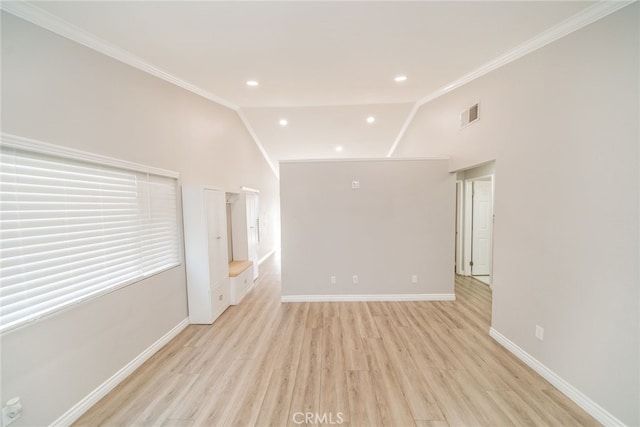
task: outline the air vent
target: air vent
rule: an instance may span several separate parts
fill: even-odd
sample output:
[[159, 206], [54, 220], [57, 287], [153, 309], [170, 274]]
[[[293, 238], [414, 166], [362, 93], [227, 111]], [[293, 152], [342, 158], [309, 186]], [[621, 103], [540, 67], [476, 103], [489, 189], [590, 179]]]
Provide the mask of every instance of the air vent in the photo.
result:
[[461, 113], [461, 129], [473, 123], [479, 119], [479, 103], [476, 103]]

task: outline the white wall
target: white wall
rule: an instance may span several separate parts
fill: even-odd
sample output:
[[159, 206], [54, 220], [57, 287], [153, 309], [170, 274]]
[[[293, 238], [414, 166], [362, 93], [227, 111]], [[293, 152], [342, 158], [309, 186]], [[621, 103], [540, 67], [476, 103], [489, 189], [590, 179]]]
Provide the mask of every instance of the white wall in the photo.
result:
[[[261, 249], [263, 255], [276, 248], [279, 237], [279, 184], [235, 112], [2, 12], [2, 131], [8, 133], [180, 172], [182, 184], [202, 184], [236, 192], [243, 186], [260, 189], [263, 235]], [[22, 398], [25, 414], [13, 426], [48, 425], [187, 317], [184, 265], [2, 336], [2, 359], [1, 402], [16, 395]]]
[[[447, 160], [376, 160], [372, 161], [348, 161], [288, 162], [280, 164], [282, 232], [282, 299], [306, 296], [382, 295], [453, 295], [455, 175], [447, 172]], [[360, 190], [351, 189], [353, 180], [360, 181]], [[352, 275], [359, 275], [359, 284], [352, 284]], [[418, 284], [410, 283], [413, 274], [418, 275]], [[330, 284], [330, 276], [336, 276], [337, 284]]]
[[[493, 328], [503, 335], [627, 425], [640, 425], [639, 236], [639, 13], [637, 3], [429, 103], [421, 108], [395, 154], [401, 156], [451, 155], [450, 170], [457, 170], [495, 159], [495, 212]], [[481, 103], [480, 121], [460, 131], [459, 112], [479, 99]], [[533, 337], [536, 324], [546, 328], [543, 342]]]

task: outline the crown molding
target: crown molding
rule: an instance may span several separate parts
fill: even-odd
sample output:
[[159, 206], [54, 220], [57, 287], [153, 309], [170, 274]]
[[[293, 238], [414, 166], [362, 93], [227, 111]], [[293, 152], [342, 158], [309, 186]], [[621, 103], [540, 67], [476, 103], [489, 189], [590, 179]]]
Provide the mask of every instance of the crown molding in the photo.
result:
[[405, 162], [422, 161], [445, 160], [449, 160], [449, 157], [394, 157], [390, 158], [386, 157], [381, 157], [375, 158], [330, 158], [308, 159], [292, 159], [279, 161], [279, 164], [289, 164], [312, 163], [338, 163], [361, 162]]
[[637, 1], [638, 0], [625, 0], [619, 1], [601, 0], [593, 5], [586, 8], [569, 18], [546, 30], [489, 62], [443, 87], [420, 99], [415, 104], [414, 108], [410, 113], [386, 156], [391, 157], [402, 139], [420, 107], [464, 85], [551, 43], [609, 15]]
[[38, 7], [23, 1], [5, 1], [0, 3], [0, 9], [50, 31], [131, 66], [205, 98], [235, 111], [238, 107], [230, 102], [185, 80], [181, 79], [142, 59], [130, 52], [103, 40], [88, 32]]
[[421, 106], [416, 102], [413, 107], [403, 124], [398, 135], [394, 141], [388, 153], [387, 153], [386, 157], [390, 158], [394, 153], [397, 147], [404, 136], [407, 130]]
[[[105, 41], [38, 7], [23, 1], [0, 2], [0, 9], [9, 13], [131, 66], [214, 102], [236, 111], [259, 149], [276, 176], [279, 175], [276, 167], [270, 159], [244, 114], [240, 111], [240, 107], [196, 85], [175, 76], [149, 63], [130, 52]], [[633, 3], [638, 0], [625, 0], [619, 1], [601, 0], [596, 3], [512, 49], [495, 59], [417, 101], [409, 114], [392, 145], [386, 157], [392, 157], [419, 109], [426, 104], [466, 84], [592, 23]]]
[[438, 90], [417, 101], [417, 105], [421, 106], [488, 73], [539, 49], [590, 24], [611, 14], [633, 3], [638, 0], [630, 0], [616, 1], [602, 0], [584, 9], [571, 17], [548, 29], [491, 61]]
[[246, 117], [242, 109], [237, 109], [236, 112], [247, 130], [269, 166], [277, 179], [279, 179], [279, 175], [278, 168], [274, 164], [268, 154], [251, 125], [249, 121]]
[[191, 83], [177, 77], [149, 63], [126, 50], [107, 42], [36, 6], [22, 1], [14, 1], [4, 2], [0, 1], [0, 9], [27, 21], [96, 51], [191, 92], [211, 101], [231, 109], [236, 112], [269, 166], [277, 178], [279, 178], [278, 171], [260, 141], [257, 135], [244, 115], [239, 109], [239, 107], [224, 99]]

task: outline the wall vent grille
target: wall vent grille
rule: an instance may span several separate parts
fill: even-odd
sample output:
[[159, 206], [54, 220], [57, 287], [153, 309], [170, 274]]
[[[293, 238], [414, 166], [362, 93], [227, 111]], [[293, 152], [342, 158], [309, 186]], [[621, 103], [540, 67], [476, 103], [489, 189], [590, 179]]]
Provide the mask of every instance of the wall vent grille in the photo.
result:
[[461, 113], [461, 129], [479, 120], [479, 101]]

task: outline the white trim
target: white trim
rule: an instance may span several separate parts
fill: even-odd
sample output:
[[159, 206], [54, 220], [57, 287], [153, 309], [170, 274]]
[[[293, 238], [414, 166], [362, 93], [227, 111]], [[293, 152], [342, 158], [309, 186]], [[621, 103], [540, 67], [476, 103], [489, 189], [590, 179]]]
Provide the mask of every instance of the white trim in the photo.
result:
[[472, 260], [472, 249], [473, 227], [473, 185], [471, 180], [464, 180], [464, 196], [463, 219], [463, 275], [468, 276], [472, 276], [472, 271], [473, 269], [470, 263]]
[[122, 160], [75, 149], [18, 136], [2, 132], [0, 135], [0, 144], [3, 146], [44, 154], [65, 157], [69, 157], [74, 159], [113, 167], [121, 169], [133, 170], [139, 172], [148, 173], [178, 179], [181, 175], [177, 172], [153, 167], [137, 163]]
[[105, 55], [170, 83], [234, 111], [238, 114], [252, 138], [278, 179], [278, 172], [266, 153], [257, 136], [239, 109], [240, 107], [194, 84], [184, 80], [152, 64], [128, 51], [101, 39], [90, 33], [32, 4], [19, 1], [0, 2], [0, 9], [18, 17]]
[[475, 70], [462, 76], [458, 79], [422, 98], [417, 101], [395, 140], [386, 157], [391, 157], [408, 128], [419, 108], [432, 101], [464, 85], [549, 44], [582, 28], [619, 10], [633, 3], [638, 0], [625, 0], [619, 1], [601, 0], [591, 6], [586, 8], [556, 25], [542, 32], [530, 39], [481, 66]]
[[263, 156], [265, 160], [272, 170], [275, 176], [279, 179], [279, 173], [278, 169], [275, 165], [271, 160], [266, 150], [259, 139], [257, 135], [253, 129], [249, 121], [246, 117], [241, 109], [237, 109], [236, 112], [258, 148]]
[[405, 161], [413, 161], [436, 160], [450, 160], [450, 157], [422, 157], [400, 158], [401, 157], [388, 158], [338, 158], [330, 159], [332, 158], [318, 159], [304, 159], [282, 160], [278, 162], [283, 164], [292, 163], [314, 163], [337, 162], [371, 162], [378, 161], [382, 162]]
[[[278, 179], [279, 174], [250, 125], [238, 106], [222, 98], [191, 83], [181, 79], [151, 64], [128, 51], [105, 41], [86, 31], [36, 6], [25, 2], [15, 1], [11, 2], [0, 2], [0, 9], [32, 23], [136, 68], [233, 110], [237, 113]], [[500, 67], [520, 58], [631, 4], [637, 0], [628, 0], [616, 1], [600, 0], [600, 1], [541, 33], [482, 66], [417, 101], [404, 123], [398, 135], [394, 141], [386, 157], [391, 157], [407, 130], [419, 108], [431, 101]]]
[[555, 387], [588, 413], [605, 426], [625, 426], [625, 424], [580, 391], [561, 377], [492, 327], [489, 332], [490, 336], [517, 357], [548, 381]]
[[260, 190], [252, 188], [251, 187], [241, 186], [241, 191], [245, 192], [256, 193], [260, 193]]
[[494, 175], [495, 174], [490, 174], [488, 175], [484, 175], [476, 177], [470, 178], [466, 178], [465, 181], [493, 181]]
[[11, 2], [2, 2], [1, 8], [7, 12], [87, 47], [175, 85], [233, 110], [237, 110], [237, 106], [226, 100], [189, 82], [179, 78], [124, 49], [108, 42], [36, 6], [25, 2], [15, 1]]
[[388, 159], [392, 156], [400, 142], [421, 106], [423, 106], [416, 102], [413, 107], [402, 126], [398, 134], [386, 156]]
[[542, 32], [530, 39], [458, 79], [444, 87], [417, 101], [417, 105], [421, 106], [482, 76], [541, 48], [588, 25], [613, 13], [635, 2], [635, 0], [612, 1], [602, 0], [586, 8], [556, 25]]
[[261, 258], [259, 259], [258, 263], [259, 265], [263, 263], [264, 262], [276, 252], [276, 249], [273, 249], [270, 251]]
[[78, 419], [95, 404], [112, 390], [165, 345], [187, 327], [189, 322], [187, 317], [144, 351], [136, 357], [106, 381], [99, 386], [52, 423], [50, 426], [69, 426]]
[[464, 209], [464, 180], [456, 180], [456, 252], [455, 256], [456, 274], [461, 275], [465, 275], [463, 250], [464, 248], [464, 229], [463, 225], [464, 223], [463, 219]]
[[285, 295], [281, 296], [281, 302], [355, 302], [378, 301], [455, 301], [455, 294], [371, 294], [366, 295]]
[[37, 315], [33, 315], [16, 322], [5, 325], [0, 329], [0, 335], [10, 334], [15, 331], [32, 325], [42, 320], [62, 313], [75, 308], [79, 305], [104, 296], [120, 290], [124, 288], [170, 270], [179, 267], [185, 262], [181, 259], [179, 263], [174, 265], [168, 266], [149, 275], [136, 277], [114, 286], [100, 290], [69, 302], [63, 306], [51, 310]]

